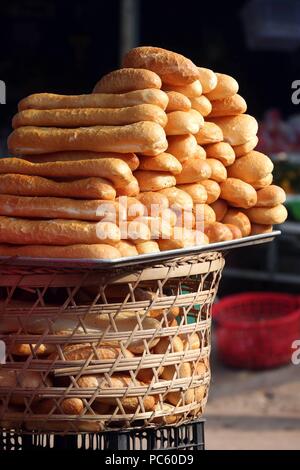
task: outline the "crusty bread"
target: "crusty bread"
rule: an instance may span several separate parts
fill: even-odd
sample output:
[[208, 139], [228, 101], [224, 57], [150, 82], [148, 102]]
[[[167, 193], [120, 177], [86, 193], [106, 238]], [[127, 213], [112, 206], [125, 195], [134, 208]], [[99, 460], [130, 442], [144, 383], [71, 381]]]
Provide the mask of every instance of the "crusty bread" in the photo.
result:
[[275, 185], [271, 185], [266, 187], [265, 187], [257, 191], [257, 202], [256, 206], [259, 207], [273, 207], [284, 203], [286, 199], [286, 195], [284, 190], [280, 187]]
[[63, 95], [48, 93], [43, 93], [33, 94], [21, 100], [18, 105], [18, 110], [21, 111], [27, 109], [58, 109], [91, 108], [120, 108], [138, 105], [141, 104], [151, 104], [159, 106], [163, 109], [166, 109], [168, 102], [168, 97], [164, 91], [157, 89], [146, 89], [142, 90], [137, 90], [122, 94], [108, 94], [104, 93], [79, 95]]
[[204, 122], [203, 118], [199, 112], [192, 109], [188, 111], [174, 111], [167, 114], [168, 121], [164, 129], [167, 136], [176, 135], [197, 134], [201, 128], [203, 126]]
[[161, 77], [163, 83], [178, 86], [189, 84], [198, 79], [199, 73], [197, 68], [193, 63], [193, 62], [181, 55], [158, 47], [145, 47], [145, 46], [132, 49], [125, 55], [123, 62], [123, 67], [145, 68], [153, 71]]
[[198, 144], [203, 145], [219, 142], [223, 141], [223, 134], [221, 128], [215, 124], [211, 122], [206, 122], [205, 120], [204, 124], [200, 130], [195, 136]]
[[247, 106], [246, 102], [243, 97], [237, 94], [229, 97], [221, 100], [212, 101], [212, 109], [208, 117], [228, 116], [242, 114], [246, 112]]
[[168, 137], [168, 152], [175, 156], [180, 162], [183, 162], [190, 158], [197, 150], [197, 141], [195, 137], [191, 134], [185, 135], [176, 135]]
[[205, 188], [207, 195], [207, 204], [211, 204], [216, 201], [219, 197], [221, 192], [220, 186], [217, 182], [212, 180], [213, 179], [206, 179], [201, 181], [201, 185]]
[[149, 241], [145, 241], [140, 243], [136, 245], [136, 248], [138, 252], [138, 254], [142, 254], [155, 253], [160, 252], [159, 246], [157, 242], [158, 241], [150, 240]]
[[[155, 191], [151, 191], [147, 192], [141, 192], [138, 196], [138, 200], [144, 205], [147, 210], [147, 214], [144, 215], [153, 215], [151, 216], [159, 215], [163, 209], [167, 209], [169, 206], [169, 202], [167, 197], [159, 192]], [[155, 209], [155, 213], [151, 213], [151, 211], [154, 211]]]
[[122, 240], [116, 244], [115, 247], [120, 252], [122, 257], [134, 256], [138, 255], [138, 252], [135, 246], [132, 242], [126, 240]]
[[[25, 397], [28, 399], [32, 397], [32, 389], [44, 389], [48, 386], [49, 388], [52, 384], [50, 379], [48, 376], [45, 380], [42, 374], [36, 371], [20, 370], [15, 370], [7, 368], [0, 368], [0, 388], [8, 388], [12, 393], [9, 399], [9, 403], [15, 405], [20, 405], [24, 404]], [[24, 395], [13, 393], [16, 389], [26, 391], [28, 388], [28, 395], [24, 394]], [[33, 399], [34, 400], [39, 398], [38, 394], [36, 394]]]
[[257, 190], [264, 188], [272, 184], [273, 180], [273, 176], [271, 172], [264, 177], [252, 183], [252, 186]]
[[210, 144], [205, 146], [205, 149], [207, 158], [212, 158], [220, 160], [223, 164], [226, 167], [233, 164], [235, 160], [235, 154], [233, 148], [228, 143], [224, 142], [218, 142], [216, 143]]
[[138, 170], [133, 173], [137, 180], [141, 191], [157, 191], [164, 188], [171, 187], [176, 185], [176, 181], [175, 176], [169, 173], [165, 172], [139, 170]]
[[229, 97], [232, 96], [237, 93], [239, 88], [238, 83], [234, 78], [228, 75], [219, 73], [216, 73], [217, 79], [217, 84], [215, 88], [206, 94], [207, 98], [211, 101], [217, 100], [221, 100]]
[[162, 171], [166, 171], [171, 173], [175, 175], [180, 174], [182, 170], [182, 166], [178, 159], [169, 153], [163, 153], [153, 157], [147, 156], [140, 156], [140, 161], [139, 170]]
[[254, 183], [258, 180], [264, 178], [273, 171], [274, 166], [270, 158], [262, 153], [255, 151], [250, 151], [249, 153], [237, 159], [228, 169], [228, 176], [230, 177], [242, 179], [244, 181], [250, 183]]
[[201, 115], [205, 117], [209, 115], [212, 109], [212, 107], [211, 103], [205, 95], [201, 95], [201, 96], [190, 98], [191, 104], [193, 109], [197, 110]]
[[93, 90], [93, 93], [124, 93], [136, 90], [141, 90], [153, 88], [160, 89], [162, 84], [160, 77], [155, 73], [149, 70], [132, 68], [120, 68], [122, 69], [115, 70], [105, 75], [98, 81]]
[[169, 101], [166, 110], [166, 112], [179, 111], [189, 111], [191, 108], [191, 102], [189, 98], [183, 94], [176, 91], [168, 91], [167, 94]]
[[191, 83], [184, 86], [164, 85], [163, 90], [167, 92], [168, 91], [175, 91], [184, 95], [189, 98], [197, 97], [202, 95], [202, 88], [201, 84], [199, 80], [195, 80], [195, 81]]
[[226, 213], [222, 221], [223, 223], [227, 224], [231, 224], [237, 226], [241, 231], [243, 237], [249, 236], [251, 231], [251, 224], [249, 219], [245, 214], [245, 213], [237, 209], [231, 208], [229, 208]]
[[246, 154], [255, 148], [258, 143], [258, 138], [255, 134], [250, 140], [243, 144], [234, 146], [233, 145], [233, 149], [237, 158], [242, 156]]
[[202, 89], [204, 94], [208, 93], [214, 89], [216, 88], [218, 80], [217, 75], [211, 70], [206, 68], [200, 67], [198, 67], [199, 80], [200, 80], [202, 87]]
[[156, 155], [166, 150], [167, 146], [167, 142], [164, 130], [160, 125], [154, 122], [146, 121], [123, 126], [97, 126], [66, 129], [47, 127], [24, 126], [14, 130], [10, 135], [8, 139], [8, 147], [11, 153], [28, 155], [71, 150], [83, 150], [101, 152], [119, 152], [123, 153], [134, 152], [138, 152], [151, 155]]
[[256, 205], [257, 199], [257, 195], [255, 189], [249, 184], [239, 179], [231, 177], [221, 183], [220, 182], [221, 192], [221, 198], [226, 200], [231, 205], [235, 207], [240, 207], [246, 209]]
[[230, 230], [232, 234], [233, 239], [238, 239], [243, 237], [241, 236], [243, 236], [241, 231], [240, 228], [235, 225], [231, 224], [225, 224]]
[[160, 193], [164, 195], [168, 198], [170, 208], [176, 211], [177, 210], [181, 210], [183, 209], [188, 211], [192, 211], [193, 207], [193, 200], [192, 198], [187, 192], [183, 191], [177, 187], [170, 187], [172, 188], [168, 188], [160, 190]]
[[111, 182], [108, 180], [101, 178], [85, 178], [72, 181], [59, 182], [41, 177], [15, 174], [0, 174], [0, 194], [7, 194], [25, 196], [41, 196], [64, 197], [69, 197], [81, 199], [98, 199], [113, 200], [116, 196], [116, 192]]
[[250, 140], [254, 138], [258, 130], [258, 126], [257, 122], [254, 117], [247, 114], [239, 114], [241, 115], [232, 116], [209, 118], [209, 121], [219, 126], [223, 133], [224, 141], [234, 146], [244, 144]]
[[249, 217], [250, 221], [256, 223], [256, 224], [271, 225], [279, 224], [283, 223], [286, 219], [288, 214], [286, 208], [281, 204], [274, 207], [254, 207], [249, 209], [244, 213]]
[[219, 242], [228, 241], [233, 239], [233, 235], [229, 227], [228, 228], [225, 224], [218, 222], [214, 222], [212, 223], [206, 223], [205, 226], [204, 231], [207, 236], [208, 236], [209, 240], [210, 243], [214, 243]]
[[207, 202], [207, 192], [205, 188], [202, 184], [196, 183], [190, 183], [192, 184], [187, 184], [177, 185], [177, 189], [178, 188], [190, 195], [192, 199], [194, 204], [203, 204]]
[[271, 225], [256, 224], [252, 223], [251, 226], [251, 235], [255, 235], [267, 233], [271, 233], [273, 229], [273, 226]]
[[212, 208], [207, 204], [198, 204], [194, 206], [193, 210], [195, 214], [196, 218], [196, 228], [201, 231], [202, 231], [203, 227], [203, 224], [216, 222], [216, 216]]
[[227, 172], [225, 167], [222, 162], [214, 158], [208, 158], [207, 157], [206, 162], [210, 166], [211, 170], [211, 174], [210, 178], [214, 181], [219, 182], [219, 183], [226, 180], [227, 176]]
[[216, 220], [217, 222], [221, 222], [223, 218], [224, 218], [228, 210], [228, 205], [226, 201], [222, 199], [217, 199], [215, 202], [211, 203], [211, 207], [214, 211], [216, 215]]
[[204, 161], [198, 158], [192, 158], [182, 163], [182, 172], [178, 175], [176, 175], [176, 180], [177, 184], [185, 184], [201, 182], [203, 180], [210, 178], [211, 174], [211, 169], [209, 165]]
[[0, 256], [12, 256], [44, 258], [67, 258], [78, 259], [82, 258], [87, 259], [112, 259], [119, 258], [122, 256], [120, 252], [116, 247], [105, 244], [80, 244], [65, 246], [43, 245], [8, 245], [0, 244]]

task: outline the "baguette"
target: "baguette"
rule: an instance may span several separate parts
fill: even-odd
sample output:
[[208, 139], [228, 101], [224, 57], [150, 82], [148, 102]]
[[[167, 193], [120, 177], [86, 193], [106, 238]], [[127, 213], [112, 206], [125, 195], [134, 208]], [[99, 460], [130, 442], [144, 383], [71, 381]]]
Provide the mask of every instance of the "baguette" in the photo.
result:
[[191, 102], [189, 98], [183, 94], [176, 91], [168, 91], [167, 94], [169, 101], [166, 110], [167, 113], [174, 111], [188, 111], [192, 108]]
[[208, 236], [209, 240], [210, 243], [214, 243], [219, 242], [228, 241], [233, 239], [233, 235], [232, 232], [229, 227], [222, 223], [218, 222], [215, 222], [211, 223], [206, 223], [204, 230], [204, 233]]
[[182, 163], [182, 172], [178, 175], [176, 175], [176, 180], [177, 184], [185, 184], [201, 182], [203, 180], [210, 178], [211, 174], [211, 169], [209, 165], [204, 161], [197, 158], [192, 158]]
[[136, 244], [141, 242], [150, 240], [152, 237], [150, 229], [148, 225], [139, 220], [133, 220], [129, 222], [125, 221], [120, 224], [121, 236], [122, 239], [127, 239], [131, 241]]
[[112, 182], [117, 190], [120, 194], [135, 195], [139, 192], [137, 185], [129, 186], [133, 183], [136, 183], [129, 166], [120, 159], [103, 158], [99, 160], [94, 160], [76, 161], [72, 162], [68, 161], [60, 162], [34, 163], [28, 162], [22, 159], [16, 158], [4, 158], [0, 160], [0, 174], [14, 173], [23, 175], [42, 176], [52, 178], [60, 178], [63, 176], [70, 178], [101, 177], [106, 178]]
[[63, 354], [66, 361], [81, 361], [89, 359], [104, 360], [115, 359], [119, 357], [123, 357], [130, 358], [134, 357], [132, 353], [128, 350], [122, 347], [122, 350], [118, 347], [111, 345], [94, 345], [82, 343], [83, 344], [74, 344], [67, 346], [63, 347]]
[[137, 180], [139, 185], [140, 191], [144, 192], [145, 191], [158, 191], [158, 190], [174, 186], [176, 185], [176, 181], [175, 176], [166, 172], [150, 171], [138, 170], [134, 172], [134, 175]]
[[286, 195], [284, 190], [280, 187], [275, 185], [271, 185], [257, 191], [257, 202], [256, 206], [259, 207], [273, 207], [284, 203], [286, 199]]
[[273, 226], [271, 225], [256, 224], [252, 223], [251, 226], [251, 235], [256, 235], [266, 233], [271, 233], [273, 229]]
[[256, 181], [266, 177], [268, 174], [272, 173], [274, 166], [270, 158], [262, 153], [256, 151], [252, 151], [247, 154], [237, 159], [228, 169], [228, 177], [238, 178], [248, 183], [255, 183]]
[[[161, 210], [166, 209], [169, 207], [169, 202], [166, 196], [163, 195], [159, 192], [154, 192], [150, 191], [148, 192], [140, 193], [138, 196], [138, 200], [145, 206], [148, 212], [147, 215], [151, 215], [155, 216], [160, 214]], [[148, 213], [151, 212], [154, 208], [156, 205], [158, 210], [157, 213]]]
[[122, 160], [128, 164], [129, 168], [133, 171], [137, 169], [139, 165], [139, 158], [133, 153], [123, 153], [125, 154], [117, 153], [109, 153], [82, 151], [70, 151], [68, 152], [60, 152], [50, 153], [38, 155], [34, 155], [22, 157], [23, 159], [32, 163], [62, 162], [65, 161], [74, 161], [99, 160], [103, 158], [116, 158]]
[[193, 109], [197, 110], [203, 117], [205, 117], [209, 115], [212, 109], [212, 107], [211, 103], [207, 98], [206, 96], [202, 95], [201, 96], [190, 98], [190, 101]]
[[211, 203], [211, 207], [214, 211], [216, 215], [216, 220], [217, 222], [221, 222], [224, 218], [228, 210], [228, 205], [226, 201], [221, 199], [218, 199], [214, 201], [216, 202]]
[[103, 93], [99, 94], [71, 95], [62, 95], [46, 93], [33, 94], [21, 100], [18, 105], [18, 110], [21, 111], [27, 109], [59, 109], [94, 108], [121, 108], [143, 104], [151, 104], [156, 105], [164, 109], [166, 109], [168, 102], [167, 94], [158, 89], [146, 89], [142, 90], [137, 90], [122, 94], [107, 94]]
[[106, 243], [114, 245], [120, 241], [120, 230], [116, 225], [110, 222], [100, 222], [96, 223], [73, 220], [54, 219], [50, 220], [30, 220], [0, 216], [0, 243], [4, 243], [30, 245], [61, 245]]
[[221, 191], [220, 185], [217, 182], [210, 179], [206, 179], [201, 181], [201, 184], [205, 189], [207, 196], [206, 204], [211, 204], [213, 203], [219, 198]]
[[212, 158], [217, 159], [221, 162], [222, 162], [225, 167], [229, 166], [233, 164], [235, 160], [235, 154], [233, 148], [228, 143], [224, 142], [220, 142], [211, 144], [205, 146], [205, 149], [207, 158]]
[[132, 48], [125, 56], [123, 62], [123, 67], [143, 68], [151, 70], [159, 75], [164, 83], [171, 85], [180, 86], [188, 84], [198, 79], [199, 71], [192, 61], [180, 54], [156, 47], [144, 47]]
[[242, 156], [248, 153], [255, 148], [258, 143], [258, 137], [255, 135], [248, 141], [243, 144], [233, 146], [233, 149], [237, 158]]
[[210, 166], [211, 170], [211, 174], [210, 178], [215, 181], [220, 183], [221, 182], [226, 180], [227, 178], [227, 171], [225, 167], [222, 162], [214, 158], [206, 158], [206, 163]]
[[34, 400], [38, 399], [38, 394], [33, 395], [32, 390], [39, 390], [44, 389], [51, 386], [51, 381], [49, 377], [44, 380], [43, 375], [36, 371], [30, 371], [16, 370], [5, 368], [0, 368], [0, 392], [2, 387], [9, 388], [13, 392], [17, 390], [21, 390], [26, 391], [28, 388], [28, 396], [21, 395], [12, 393], [10, 397], [9, 403], [15, 405], [21, 405], [25, 403], [25, 398], [30, 399], [32, 396]]
[[168, 137], [168, 152], [176, 157], [181, 163], [189, 159], [197, 150], [197, 141], [195, 137], [191, 134], [171, 136]]
[[137, 249], [133, 243], [129, 241], [123, 240], [122, 240], [116, 244], [115, 247], [120, 253], [122, 257], [136, 256], [139, 254]]
[[216, 216], [212, 208], [207, 204], [199, 204], [195, 205], [193, 210], [196, 218], [196, 229], [202, 231], [203, 229], [203, 224], [216, 222]]
[[41, 258], [51, 258], [92, 259], [112, 259], [121, 258], [121, 253], [116, 247], [105, 244], [79, 244], [67, 246], [39, 245], [16, 246], [12, 245], [6, 245], [0, 244], [0, 256], [26, 257]]
[[193, 158], [198, 158], [202, 160], [206, 160], [206, 152], [204, 148], [202, 146], [198, 145], [195, 151], [191, 156]]
[[203, 145], [219, 142], [223, 141], [223, 135], [222, 131], [219, 126], [211, 122], [209, 122], [205, 121], [203, 126], [199, 132], [195, 136], [198, 144]]
[[163, 90], [164, 91], [168, 92], [169, 91], [174, 91], [182, 94], [189, 98], [198, 97], [202, 95], [202, 88], [201, 84], [199, 80], [195, 80], [195, 81], [191, 83], [184, 86], [178, 86], [164, 85]]
[[115, 70], [105, 75], [98, 81], [93, 90], [93, 93], [125, 93], [136, 90], [141, 90], [153, 88], [160, 89], [162, 85], [160, 77], [155, 73], [149, 70], [132, 68], [120, 68], [122, 69]]
[[140, 161], [139, 170], [162, 171], [166, 171], [171, 173], [175, 175], [180, 174], [182, 170], [182, 166], [178, 159], [169, 153], [165, 153], [165, 152], [153, 157], [147, 156], [140, 156]]
[[51, 399], [44, 399], [33, 404], [32, 410], [34, 414], [44, 414], [49, 415], [49, 413], [58, 414], [80, 415], [84, 410], [84, 406], [83, 401], [79, 398], [65, 398], [58, 404], [56, 400], [49, 398]]
[[232, 96], [221, 100], [212, 101], [212, 109], [209, 115], [209, 117], [229, 116], [241, 114], [245, 113], [247, 109], [247, 105], [245, 100], [240, 95], [236, 94]]
[[225, 224], [230, 230], [232, 234], [233, 238], [233, 239], [237, 239], [242, 238], [242, 233], [240, 229], [240, 228], [235, 225], [231, 224]]
[[286, 208], [281, 204], [274, 207], [253, 207], [249, 209], [245, 212], [251, 222], [256, 223], [254, 224], [269, 225], [282, 224], [286, 219], [288, 214]]
[[220, 182], [221, 190], [221, 198], [226, 200], [231, 205], [235, 207], [240, 207], [246, 209], [256, 205], [257, 199], [257, 195], [255, 189], [249, 184], [239, 179], [231, 177], [221, 183]]
[[262, 178], [252, 183], [252, 186], [257, 190], [267, 187], [272, 184], [273, 180], [273, 176], [272, 173], [269, 173], [269, 174]]
[[164, 195], [168, 198], [170, 208], [175, 211], [184, 209], [184, 210], [188, 211], [192, 211], [193, 207], [193, 200], [192, 198], [187, 192], [183, 191], [177, 187], [170, 187], [172, 188], [168, 188], [160, 190], [160, 193]]
[[142, 254], [155, 253], [160, 252], [159, 246], [157, 242], [158, 241], [150, 240], [149, 241], [145, 241], [137, 244], [136, 247], [138, 254]]
[[[156, 240], [159, 238], [167, 238], [171, 235], [172, 229], [173, 228], [175, 224], [171, 225], [171, 223], [167, 220], [159, 217], [145, 216], [141, 216], [143, 217], [139, 217], [134, 221], [140, 222], [148, 227], [150, 231], [151, 235], [151, 239], [155, 239]], [[142, 240], [145, 241], [149, 241], [147, 240]]]
[[211, 101], [218, 100], [222, 100], [229, 97], [234, 95], [238, 92], [239, 86], [237, 81], [232, 77], [226, 74], [216, 73], [217, 83], [215, 87], [210, 91], [206, 94], [207, 98]]
[[235, 146], [243, 144], [254, 138], [257, 133], [258, 129], [258, 124], [255, 118], [247, 114], [239, 114], [241, 115], [232, 116], [209, 118], [209, 122], [216, 124], [221, 130], [223, 134], [224, 139], [223, 140], [231, 145]]
[[196, 183], [193, 183], [189, 184], [177, 185], [177, 188], [185, 192], [190, 195], [192, 199], [194, 204], [201, 204], [206, 203], [207, 199], [207, 192], [205, 188], [202, 184]]
[[217, 76], [212, 70], [205, 68], [202, 67], [198, 67], [198, 73], [199, 79], [201, 83], [203, 91], [203, 93], [208, 93], [211, 91], [216, 88], [218, 80]]
[[237, 209], [229, 208], [223, 218], [222, 222], [226, 224], [231, 224], [237, 226], [240, 230], [242, 234], [243, 237], [246, 237], [250, 235], [251, 229], [251, 224], [249, 218], [241, 211]]
[[160, 125], [154, 122], [146, 121], [140, 122], [123, 126], [102, 126], [82, 127], [70, 129], [64, 129], [53, 127], [45, 127], [25, 126], [14, 130], [10, 135], [8, 139], [8, 147], [11, 153], [16, 154], [32, 155], [52, 152], [80, 150], [100, 152], [119, 152], [123, 153], [138, 152], [150, 155], [155, 155], [161, 153], [167, 149], [167, 142], [164, 130]]
[[197, 134], [201, 128], [203, 126], [204, 122], [203, 118], [199, 112], [191, 109], [191, 110], [185, 112], [183, 111], [174, 111], [167, 114], [167, 123], [165, 127], [165, 131], [167, 136], [174, 135]]
[[102, 178], [87, 178], [66, 182], [57, 182], [43, 177], [14, 174], [0, 174], [0, 194], [16, 195], [23, 196], [66, 197], [81, 199], [96, 199], [113, 200], [116, 196], [116, 191], [110, 181]]

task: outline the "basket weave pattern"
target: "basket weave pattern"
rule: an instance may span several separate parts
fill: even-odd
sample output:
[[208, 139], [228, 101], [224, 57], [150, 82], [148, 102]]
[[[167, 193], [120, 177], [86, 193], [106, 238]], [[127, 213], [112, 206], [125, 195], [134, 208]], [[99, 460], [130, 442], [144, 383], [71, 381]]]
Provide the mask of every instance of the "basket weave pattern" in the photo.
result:
[[7, 429], [19, 429], [26, 432], [45, 431], [68, 433], [114, 429], [126, 427], [181, 423], [202, 414], [207, 398], [210, 376], [209, 365], [211, 310], [224, 263], [221, 253], [213, 252], [169, 261], [161, 265], [141, 265], [139, 269], [127, 267], [108, 269], [37, 267], [0, 265], [0, 339], [6, 343], [6, 363], [0, 366], [0, 427]]

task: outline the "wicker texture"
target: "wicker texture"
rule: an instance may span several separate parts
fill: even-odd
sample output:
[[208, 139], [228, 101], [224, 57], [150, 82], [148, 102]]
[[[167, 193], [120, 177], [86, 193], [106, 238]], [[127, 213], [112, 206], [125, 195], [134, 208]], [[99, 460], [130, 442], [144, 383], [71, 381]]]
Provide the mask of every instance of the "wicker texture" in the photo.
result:
[[0, 339], [6, 343], [6, 363], [0, 367], [0, 427], [7, 429], [21, 429], [25, 431], [50, 431], [62, 433], [89, 432], [138, 426], [181, 423], [202, 414], [207, 398], [210, 376], [209, 361], [210, 343], [211, 307], [215, 297], [224, 263], [221, 253], [212, 252], [195, 256], [175, 259], [160, 265], [143, 265], [138, 268], [127, 267], [107, 269], [68, 268], [64, 269], [1, 265], [0, 270]]

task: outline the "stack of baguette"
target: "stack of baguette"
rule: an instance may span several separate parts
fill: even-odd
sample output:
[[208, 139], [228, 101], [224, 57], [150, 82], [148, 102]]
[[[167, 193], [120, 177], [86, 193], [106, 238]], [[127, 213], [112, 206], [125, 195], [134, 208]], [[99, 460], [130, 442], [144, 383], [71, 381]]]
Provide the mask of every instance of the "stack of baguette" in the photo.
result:
[[246, 113], [246, 102], [238, 93], [238, 83], [232, 77], [197, 66], [182, 55], [154, 47], [138, 47], [128, 52], [124, 58], [123, 68], [112, 72], [101, 78], [91, 94], [75, 96], [56, 95], [44, 93], [29, 96], [19, 103], [19, 111], [13, 119], [14, 130], [7, 141], [12, 157], [0, 161], [0, 255], [12, 255], [69, 258], [114, 258], [227, 240], [271, 231], [273, 224], [283, 223], [287, 215], [283, 203], [286, 195], [282, 189], [271, 184], [273, 164], [267, 156], [253, 150], [257, 143], [257, 121]]

